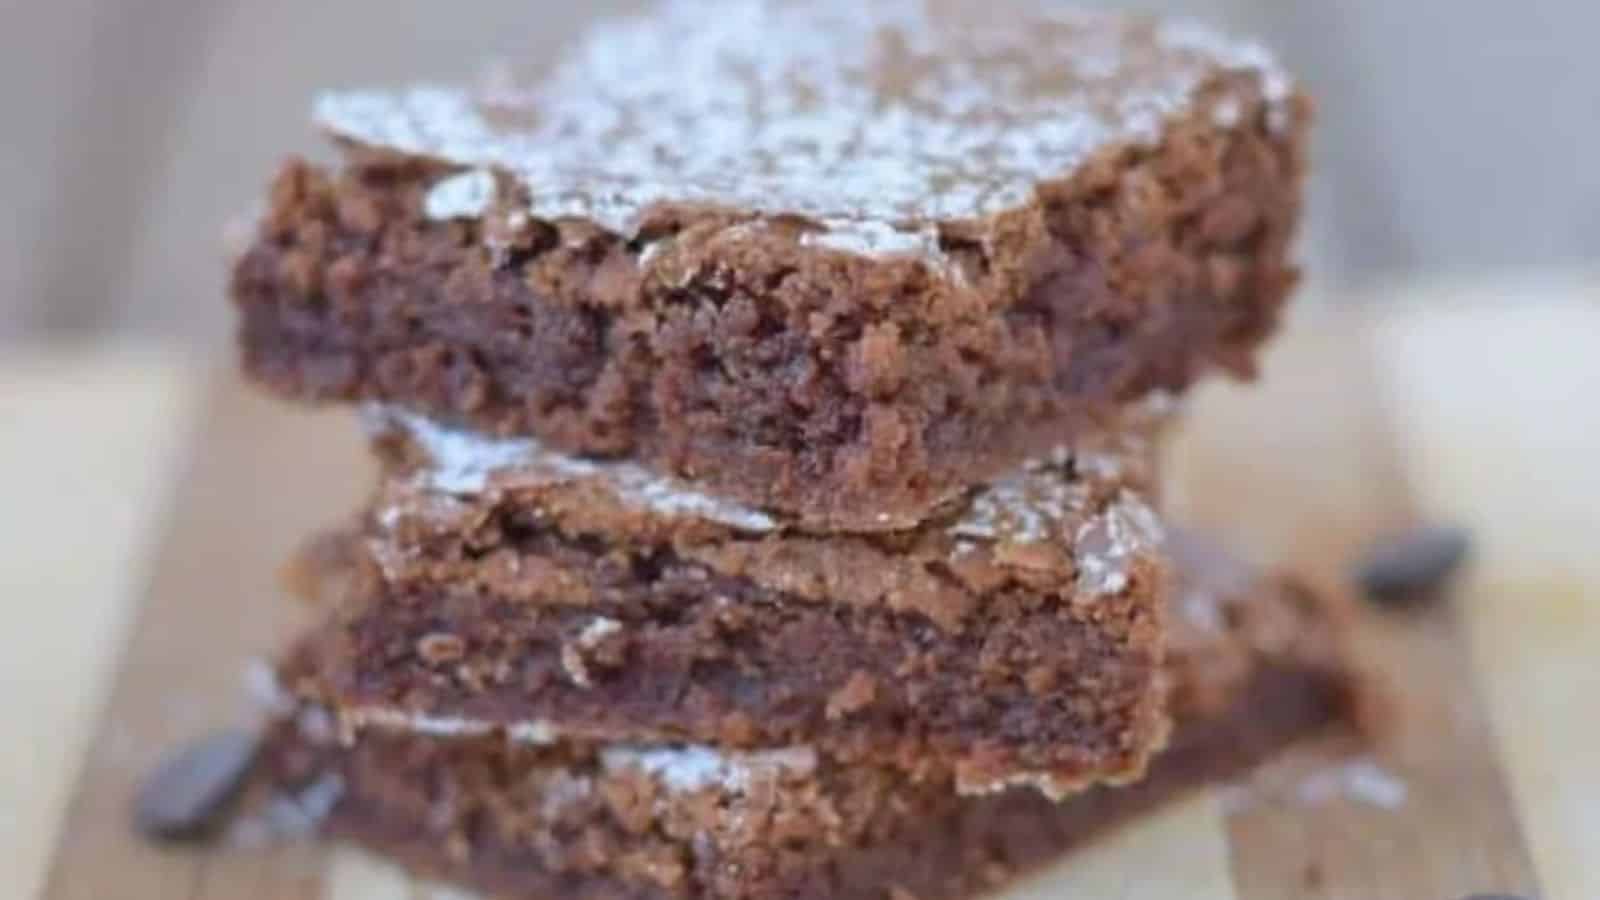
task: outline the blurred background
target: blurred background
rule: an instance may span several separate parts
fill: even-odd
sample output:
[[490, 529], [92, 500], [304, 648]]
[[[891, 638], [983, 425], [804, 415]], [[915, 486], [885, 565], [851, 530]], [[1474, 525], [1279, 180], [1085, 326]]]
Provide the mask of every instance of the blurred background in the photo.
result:
[[[0, 145], [0, 194], [9, 208], [0, 240], [0, 340], [51, 335], [122, 333], [175, 336], [209, 347], [226, 339], [230, 316], [222, 297], [222, 236], [227, 222], [248, 217], [276, 160], [287, 151], [321, 152], [306, 120], [310, 99], [318, 88], [470, 76], [489, 55], [547, 54], [591, 18], [637, 5], [626, 0], [467, 0], [381, 0], [241, 2], [237, 0], [55, 0], [49, 3], [9, 3], [0, 14], [0, 107], [6, 114]], [[1574, 0], [1156, 0], [1141, 7], [1207, 18], [1269, 40], [1307, 81], [1321, 102], [1317, 179], [1306, 243], [1315, 297], [1340, 297], [1381, 279], [1516, 267], [1568, 267], [1585, 264], [1600, 253], [1600, 62], [1592, 47], [1600, 28], [1600, 2]]]
[[[1250, 553], [1337, 587], [1358, 550], [1416, 520], [1463, 524], [1474, 532], [1473, 569], [1455, 601], [1421, 618], [1366, 623], [1364, 648], [1394, 694], [1396, 733], [1380, 760], [1408, 786], [1404, 811], [1201, 807], [1198, 831], [1159, 829], [1172, 850], [1134, 843], [1139, 870], [1182, 881], [1198, 865], [1192, 896], [1341, 898], [1600, 897], [1600, 717], [1582, 713], [1600, 693], [1600, 465], [1600, 91], [1600, 0], [1134, 0], [1142, 8], [1210, 20], [1273, 44], [1321, 102], [1305, 253], [1312, 279], [1295, 309], [1306, 312], [1272, 349], [1259, 386], [1210, 385], [1198, 395], [1169, 466], [1168, 508]], [[549, 55], [593, 18], [638, 6], [639, 0], [13, 0], [0, 3], [0, 361], [0, 605], [18, 624], [0, 656], [0, 709], [30, 710], [0, 723], [0, 897], [94, 898], [397, 897], [394, 875], [367, 875], [311, 850], [290, 864], [251, 855], [158, 854], [132, 838], [125, 816], [137, 780], [179, 741], [240, 716], [240, 661], [275, 651], [309, 608], [285, 603], [274, 573], [295, 546], [357, 506], [372, 478], [352, 416], [308, 416], [216, 372], [225, 361], [232, 318], [223, 291], [228, 223], [249, 223], [277, 161], [290, 152], [327, 156], [307, 117], [318, 89], [472, 77], [490, 58]], [[1148, 896], [1112, 861], [1101, 896]], [[1363, 301], [1395, 315], [1343, 314]]]

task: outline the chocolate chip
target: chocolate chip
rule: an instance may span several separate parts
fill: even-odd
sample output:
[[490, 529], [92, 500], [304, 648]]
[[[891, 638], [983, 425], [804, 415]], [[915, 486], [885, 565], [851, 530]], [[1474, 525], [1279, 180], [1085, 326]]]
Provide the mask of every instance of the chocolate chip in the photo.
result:
[[220, 822], [245, 783], [260, 749], [260, 738], [252, 733], [230, 729], [196, 741], [171, 755], [146, 777], [137, 794], [134, 810], [134, 823], [139, 832], [152, 838], [182, 840], [204, 837]]
[[1472, 894], [1462, 898], [1462, 900], [1529, 900], [1521, 895], [1494, 893], [1480, 893], [1478, 894]]
[[1407, 533], [1392, 536], [1373, 545], [1354, 568], [1353, 578], [1371, 601], [1382, 606], [1401, 607], [1421, 605], [1438, 597], [1440, 587], [1465, 559], [1470, 546], [1470, 537], [1464, 529], [1450, 527], [1423, 527]]

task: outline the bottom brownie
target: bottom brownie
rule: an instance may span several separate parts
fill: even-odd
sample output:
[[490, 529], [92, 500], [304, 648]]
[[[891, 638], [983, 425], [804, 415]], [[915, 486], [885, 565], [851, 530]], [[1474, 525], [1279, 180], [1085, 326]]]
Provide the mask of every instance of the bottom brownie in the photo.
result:
[[1048, 861], [1095, 831], [1156, 805], [1183, 790], [1246, 768], [1294, 738], [1341, 718], [1350, 708], [1352, 680], [1339, 655], [1339, 617], [1333, 607], [1289, 582], [1261, 579], [1210, 552], [1198, 555], [1179, 549], [1183, 589], [1175, 597], [1173, 648], [1166, 670], [1177, 732], [1144, 781], [1130, 787], [1095, 789], [1060, 805], [1031, 790], [1015, 789], [983, 797], [960, 797], [946, 775], [918, 781], [889, 768], [841, 764], [804, 747], [741, 753], [696, 746], [580, 745], [537, 746], [491, 737], [450, 739], [371, 730], [349, 747], [335, 742], [326, 716], [314, 706], [279, 728], [267, 760], [273, 777], [290, 788], [335, 777], [344, 790], [327, 823], [328, 832], [396, 858], [420, 872], [510, 896], [552, 898], [960, 898], [990, 890]]

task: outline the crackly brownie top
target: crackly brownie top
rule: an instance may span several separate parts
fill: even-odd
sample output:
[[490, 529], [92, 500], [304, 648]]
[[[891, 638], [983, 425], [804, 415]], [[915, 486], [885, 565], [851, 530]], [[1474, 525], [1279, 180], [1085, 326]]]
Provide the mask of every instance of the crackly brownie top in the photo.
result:
[[[571, 518], [604, 520], [625, 532], [646, 532], [656, 522], [676, 531], [687, 529], [758, 533], [805, 531], [800, 520], [713, 495], [680, 478], [661, 474], [629, 461], [584, 458], [561, 453], [530, 437], [500, 437], [446, 424], [393, 405], [369, 404], [361, 408], [362, 423], [391, 465], [411, 475], [384, 490], [390, 501], [410, 502], [422, 513], [433, 499], [493, 497], [516, 491], [537, 497], [548, 510]], [[987, 483], [953, 493], [922, 522], [894, 530], [903, 534], [941, 522], [950, 536], [1024, 545], [1056, 539], [1059, 526], [1094, 495], [1114, 496], [1127, 491], [1142, 496], [1155, 486], [1155, 438], [1173, 417], [1171, 397], [1158, 392], [1125, 407], [1113, 426], [1081, 435]], [[623, 515], [645, 521], [618, 522]]]
[[1063, 178], [1102, 149], [1126, 144], [1153, 145], [1176, 116], [1203, 114], [1219, 129], [1237, 128], [1263, 109], [1269, 128], [1288, 128], [1293, 87], [1267, 51], [1196, 25], [1019, 3], [1014, 7], [956, 0], [667, 0], [647, 15], [598, 26], [538, 76], [507, 65], [474, 89], [419, 86], [398, 92], [331, 92], [318, 100], [315, 118], [335, 137], [369, 148], [441, 161], [462, 170], [428, 197], [437, 218], [482, 216], [494, 201], [497, 181], [489, 170], [511, 176], [526, 195], [527, 212], [540, 219], [581, 218], [622, 234], [635, 234], [648, 209], [657, 204], [698, 205], [810, 219], [829, 228], [819, 239], [867, 250], [915, 250], [936, 222], [988, 217], [1027, 204], [1038, 182]]
[[1019, 578], [1037, 588], [1085, 599], [1123, 595], [1161, 564], [1161, 525], [1143, 497], [1154, 481], [1152, 436], [1167, 419], [1166, 404], [1153, 397], [1126, 410], [1117, 428], [1086, 436], [955, 497], [915, 527], [875, 534], [809, 533], [791, 519], [721, 499], [626, 461], [594, 461], [554, 453], [532, 438], [495, 438], [447, 426], [395, 407], [369, 406], [363, 414], [389, 469], [374, 503], [373, 552], [389, 577], [452, 583], [505, 570], [521, 595], [540, 587], [555, 592], [546, 602], [581, 603], [587, 595], [564, 578], [527, 579], [523, 564], [500, 566], [501, 553], [517, 554], [513, 536], [536, 522], [567, 535], [602, 535], [615, 542], [665, 545], [714, 569], [816, 600], [916, 610], [952, 629], [982, 604], [980, 597]]

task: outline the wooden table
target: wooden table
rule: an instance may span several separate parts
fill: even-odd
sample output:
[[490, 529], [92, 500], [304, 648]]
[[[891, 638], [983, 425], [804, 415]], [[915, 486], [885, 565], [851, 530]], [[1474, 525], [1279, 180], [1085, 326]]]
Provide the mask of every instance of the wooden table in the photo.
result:
[[[1373, 536], [1421, 517], [1465, 521], [1479, 537], [1474, 567], [1451, 602], [1417, 618], [1372, 620], [1361, 629], [1361, 654], [1393, 687], [1395, 732], [1372, 752], [1372, 773], [1390, 773], [1405, 795], [1392, 809], [1360, 790], [1308, 801], [1311, 749], [1299, 751], [1239, 786], [1200, 793], [1090, 846], [1019, 890], [1016, 897], [1451, 900], [1479, 890], [1578, 900], [1600, 897], [1600, 551], [1600, 292], [1553, 288], [1481, 305], [1470, 301], [1392, 304], [1382, 320], [1306, 316], [1274, 350], [1259, 388], [1207, 388], [1173, 457], [1174, 505], [1185, 518], [1225, 530], [1256, 555], [1295, 564], [1326, 585], [1338, 586], [1342, 563]], [[15, 895], [59, 898], [438, 897], [354, 851], [299, 846], [270, 853], [165, 851], [132, 840], [126, 814], [134, 781], [169, 745], [245, 715], [242, 662], [269, 651], [298, 623], [274, 586], [275, 568], [302, 536], [355, 506], [368, 478], [359, 441], [347, 416], [296, 412], [250, 392], [218, 367], [145, 346], [12, 351], [0, 359], [0, 583], [10, 617], [0, 675], [0, 860]]]

